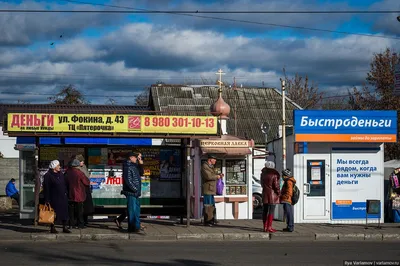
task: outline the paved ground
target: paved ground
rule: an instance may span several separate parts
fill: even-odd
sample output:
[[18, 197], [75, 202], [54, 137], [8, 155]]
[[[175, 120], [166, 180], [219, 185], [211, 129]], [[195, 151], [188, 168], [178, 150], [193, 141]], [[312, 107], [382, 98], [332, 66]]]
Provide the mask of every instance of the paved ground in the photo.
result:
[[[73, 229], [71, 234], [66, 234], [50, 235], [48, 232], [48, 227], [42, 226], [35, 227], [26, 220], [19, 220], [15, 213], [4, 214], [3, 212], [0, 216], [0, 241], [17, 240], [111, 240], [135, 239], [136, 240], [223, 240], [227, 241], [234, 240], [241, 240], [302, 241], [307, 240], [311, 241], [342, 240], [362, 241], [367, 240], [381, 241], [383, 240], [400, 241], [400, 228], [399, 224], [383, 224], [381, 229], [377, 229], [375, 225], [370, 225], [367, 230], [364, 225], [342, 225], [320, 224], [297, 224], [293, 233], [278, 232], [273, 234], [269, 234], [262, 232], [262, 222], [259, 220], [231, 220], [221, 221], [220, 225], [213, 227], [205, 227], [201, 225], [200, 221], [193, 221], [191, 226], [181, 225], [178, 221], [152, 220], [143, 220], [143, 224], [147, 227], [143, 234], [128, 234], [126, 230], [118, 230], [115, 225], [111, 220], [105, 221], [92, 221], [89, 227], [83, 230]], [[281, 231], [285, 226], [283, 222], [274, 221], [274, 227]]]
[[389, 243], [359, 243], [349, 242], [345, 245], [338, 242], [292, 242], [281, 244], [270, 242], [221, 242], [134, 242], [130, 241], [96, 242], [91, 241], [74, 243], [68, 242], [53, 243], [49, 242], [30, 242], [20, 243], [6, 242], [0, 243], [0, 255], [3, 265], [167, 265], [209, 266], [220, 265], [344, 265], [343, 260], [396, 260], [400, 261], [400, 252], [397, 246]]

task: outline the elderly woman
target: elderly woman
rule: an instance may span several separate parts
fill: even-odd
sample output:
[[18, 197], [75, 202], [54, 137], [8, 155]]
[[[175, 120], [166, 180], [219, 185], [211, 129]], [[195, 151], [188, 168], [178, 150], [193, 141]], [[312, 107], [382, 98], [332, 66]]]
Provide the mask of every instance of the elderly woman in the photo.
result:
[[75, 223], [75, 215], [77, 223], [76, 226], [81, 229], [84, 229], [83, 210], [84, 206], [84, 202], [86, 198], [86, 188], [91, 184], [87, 178], [79, 169], [80, 164], [79, 160], [76, 159], [71, 162], [71, 168], [68, 169], [66, 173], [66, 181], [68, 189], [69, 200], [70, 206], [70, 216], [71, 220]]
[[[45, 174], [44, 178], [43, 187], [45, 203], [49, 203], [52, 208], [54, 209], [56, 217], [56, 222], [61, 222], [63, 227], [63, 233], [72, 233], [67, 229], [68, 213], [68, 203], [67, 188], [66, 181], [63, 174], [61, 170], [60, 164], [58, 160], [55, 160], [50, 163], [49, 167], [49, 171]], [[55, 234], [58, 233], [56, 229], [54, 223], [51, 226], [50, 232]]]
[[[91, 187], [90, 185], [85, 187], [86, 194], [86, 198], [84, 202], [83, 209], [83, 213], [84, 225], [87, 226], [88, 224], [88, 216], [92, 215], [94, 213], [94, 209], [92, 197], [91, 192]], [[89, 181], [90, 184], [90, 174], [85, 164], [83, 155], [77, 155], [76, 158], [80, 163], [79, 167], [78, 168], [86, 177]]]
[[274, 213], [276, 205], [280, 203], [280, 186], [279, 184], [280, 176], [279, 172], [275, 168], [275, 163], [271, 161], [267, 161], [264, 168], [262, 169], [261, 178], [261, 182], [263, 190], [263, 220], [264, 232], [274, 233], [276, 230], [272, 228], [272, 225], [274, 217]]

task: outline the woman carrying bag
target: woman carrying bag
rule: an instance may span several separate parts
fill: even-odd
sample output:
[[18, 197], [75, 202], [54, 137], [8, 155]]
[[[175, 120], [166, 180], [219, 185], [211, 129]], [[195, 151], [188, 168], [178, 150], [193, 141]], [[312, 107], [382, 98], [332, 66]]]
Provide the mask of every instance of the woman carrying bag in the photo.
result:
[[[44, 178], [43, 187], [45, 204], [48, 204], [54, 209], [56, 217], [56, 222], [62, 223], [64, 233], [71, 233], [71, 231], [67, 229], [68, 213], [68, 203], [67, 188], [65, 178], [61, 170], [60, 164], [58, 160], [55, 160], [50, 163], [49, 167], [49, 171], [45, 174]], [[51, 226], [50, 232], [55, 234], [58, 233], [53, 222]]]

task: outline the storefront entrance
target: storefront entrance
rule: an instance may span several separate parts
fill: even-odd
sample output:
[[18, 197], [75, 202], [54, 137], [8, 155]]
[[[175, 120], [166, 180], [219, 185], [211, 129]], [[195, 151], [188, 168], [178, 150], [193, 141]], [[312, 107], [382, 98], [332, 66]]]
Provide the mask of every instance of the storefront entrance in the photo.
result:
[[303, 162], [304, 167], [303, 172], [303, 220], [317, 220], [322, 221], [330, 219], [330, 175], [331, 171], [330, 162], [330, 155], [314, 154], [304, 155]]

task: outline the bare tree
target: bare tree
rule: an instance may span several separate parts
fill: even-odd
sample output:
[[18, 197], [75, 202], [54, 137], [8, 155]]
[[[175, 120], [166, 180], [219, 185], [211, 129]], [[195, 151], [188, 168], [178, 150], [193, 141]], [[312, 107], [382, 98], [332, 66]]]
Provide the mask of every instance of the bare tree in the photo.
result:
[[135, 101], [135, 105], [140, 106], [147, 106], [149, 105], [150, 89], [151, 88], [147, 88], [144, 90], [136, 96]]
[[[370, 65], [370, 70], [367, 76], [366, 81], [369, 83], [365, 85], [361, 89], [353, 88], [353, 97], [351, 103], [354, 110], [400, 110], [400, 97], [395, 95], [394, 94], [394, 72], [396, 64], [400, 63], [400, 54], [388, 48], [384, 52], [375, 54]], [[400, 145], [397, 143], [387, 143], [385, 146], [385, 160], [400, 159]], [[373, 88], [367, 86], [369, 85]]]
[[285, 78], [286, 91], [288, 95], [288, 97], [295, 101], [300, 106], [305, 109], [312, 109], [317, 107], [323, 97], [323, 93], [319, 91], [318, 86], [313, 82], [309, 82], [308, 76], [303, 77], [296, 73], [295, 77], [290, 78], [287, 76], [285, 68], [283, 70]]
[[86, 100], [83, 94], [79, 91], [72, 85], [69, 85], [62, 88], [59, 93], [52, 97], [47, 98], [52, 102], [56, 104], [81, 105], [86, 104], [90, 104], [90, 102]]

